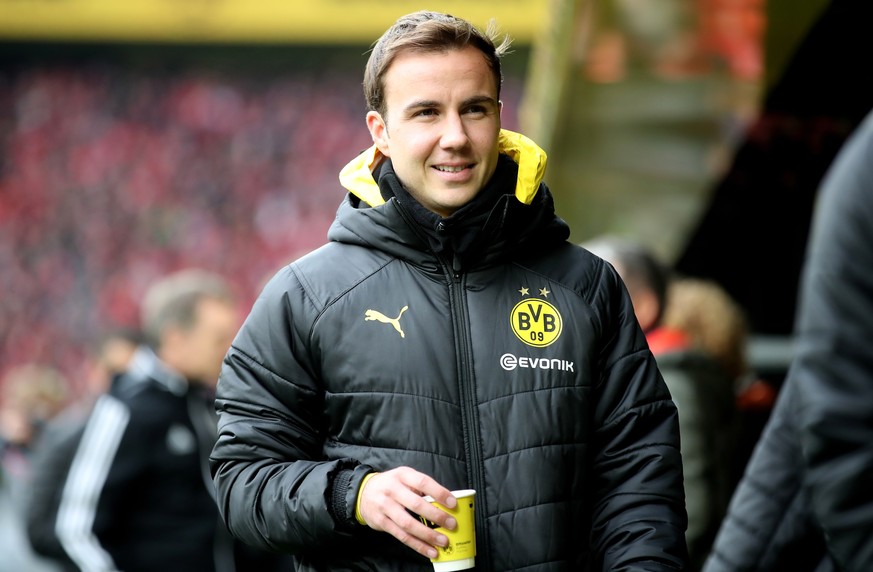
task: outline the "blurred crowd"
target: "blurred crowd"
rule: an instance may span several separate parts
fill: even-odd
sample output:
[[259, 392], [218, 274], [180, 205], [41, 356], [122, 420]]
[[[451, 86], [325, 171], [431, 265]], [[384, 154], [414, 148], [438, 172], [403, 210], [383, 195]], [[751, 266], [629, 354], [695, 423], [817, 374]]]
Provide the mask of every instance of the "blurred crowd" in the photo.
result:
[[219, 270], [230, 278], [241, 295], [250, 296], [265, 275], [300, 252], [322, 243], [342, 193], [335, 177], [343, 163], [368, 144], [359, 86], [353, 75], [288, 74], [272, 81], [199, 69], [147, 72], [94, 63], [59, 66], [46, 65], [0, 72], [0, 269], [0, 346], [0, 371], [27, 360], [52, 363], [76, 377], [84, 342], [106, 326], [135, 325], [137, 303], [146, 282], [168, 271], [190, 265]]

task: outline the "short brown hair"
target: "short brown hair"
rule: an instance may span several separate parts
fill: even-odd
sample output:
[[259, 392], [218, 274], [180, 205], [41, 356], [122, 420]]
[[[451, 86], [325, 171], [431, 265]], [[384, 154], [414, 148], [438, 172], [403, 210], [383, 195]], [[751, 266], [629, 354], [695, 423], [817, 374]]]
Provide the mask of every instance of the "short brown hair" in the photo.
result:
[[502, 75], [500, 59], [507, 51], [511, 42], [507, 34], [497, 43], [496, 23], [492, 20], [484, 33], [465, 20], [446, 14], [428, 11], [419, 11], [401, 17], [375, 42], [366, 66], [363, 85], [366, 102], [369, 110], [385, 115], [384, 83], [384, 75], [398, 54], [405, 50], [428, 53], [453, 50], [473, 46], [482, 52], [494, 75], [498, 98], [502, 82]]

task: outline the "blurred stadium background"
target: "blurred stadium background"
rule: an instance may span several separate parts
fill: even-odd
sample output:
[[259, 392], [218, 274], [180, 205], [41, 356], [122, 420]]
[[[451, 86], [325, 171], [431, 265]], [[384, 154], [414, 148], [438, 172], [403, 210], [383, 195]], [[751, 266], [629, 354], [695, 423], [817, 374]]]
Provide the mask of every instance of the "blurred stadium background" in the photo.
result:
[[50, 363], [65, 372], [75, 385], [88, 345], [106, 329], [137, 325], [138, 302], [149, 281], [179, 267], [196, 266], [224, 273], [249, 305], [268, 276], [298, 255], [321, 244], [343, 193], [336, 177], [342, 165], [369, 144], [360, 84], [369, 46], [399, 15], [425, 7], [450, 12], [484, 27], [492, 16], [514, 39], [514, 52], [506, 59], [503, 125], [534, 137], [550, 155], [547, 179], [576, 242], [609, 232], [645, 240], [681, 272], [716, 279], [745, 307], [756, 335], [781, 336], [790, 333], [797, 279], [817, 183], [836, 150], [873, 101], [862, 71], [869, 0], [578, 0], [412, 1], [312, 0], [308, 2], [224, 0], [0, 0], [0, 372], [25, 362]]

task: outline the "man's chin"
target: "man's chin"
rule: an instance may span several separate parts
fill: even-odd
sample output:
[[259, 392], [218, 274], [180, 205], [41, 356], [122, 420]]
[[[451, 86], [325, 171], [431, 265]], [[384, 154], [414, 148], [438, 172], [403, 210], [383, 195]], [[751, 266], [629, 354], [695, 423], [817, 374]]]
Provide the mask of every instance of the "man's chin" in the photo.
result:
[[[450, 199], [441, 202], [440, 207], [445, 211], [455, 212], [473, 200], [478, 193], [470, 191], [466, 191], [461, 194], [453, 193]], [[442, 216], [448, 216], [447, 214]]]

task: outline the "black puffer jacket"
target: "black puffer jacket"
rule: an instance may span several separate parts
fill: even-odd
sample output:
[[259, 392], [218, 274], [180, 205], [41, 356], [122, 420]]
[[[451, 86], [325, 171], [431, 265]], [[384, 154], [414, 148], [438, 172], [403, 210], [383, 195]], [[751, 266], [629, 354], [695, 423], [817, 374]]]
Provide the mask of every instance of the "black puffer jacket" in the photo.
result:
[[[407, 465], [432, 476], [448, 489], [476, 488], [477, 570], [605, 570], [677, 570], [685, 564], [683, 491], [676, 411], [634, 316], [630, 301], [612, 268], [586, 251], [566, 243], [567, 228], [555, 215], [550, 196], [525, 154], [540, 151], [516, 134], [502, 133], [502, 151], [519, 161], [518, 187], [498, 199], [479, 238], [485, 241], [475, 261], [453, 271], [451, 260], [435, 255], [408, 211], [393, 198], [385, 202], [376, 188], [348, 181], [367, 181], [369, 170], [344, 176], [354, 194], [341, 205], [327, 245], [280, 271], [264, 289], [226, 358], [218, 388], [219, 438], [211, 457], [220, 510], [233, 533], [252, 544], [295, 553], [298, 570], [432, 570], [431, 564], [392, 537], [355, 523], [354, 508], [358, 488], [365, 473]], [[366, 155], [359, 167], [369, 169]]]

